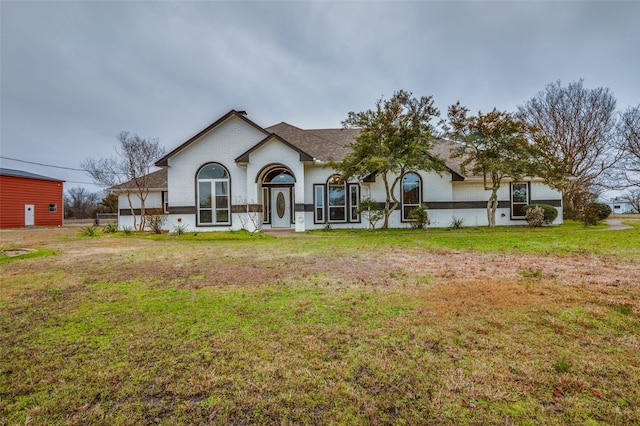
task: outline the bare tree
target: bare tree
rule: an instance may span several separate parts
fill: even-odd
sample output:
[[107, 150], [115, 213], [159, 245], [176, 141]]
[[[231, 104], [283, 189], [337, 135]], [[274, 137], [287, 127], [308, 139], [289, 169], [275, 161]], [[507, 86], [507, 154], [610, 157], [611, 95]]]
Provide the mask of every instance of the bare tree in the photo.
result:
[[64, 198], [65, 210], [65, 216], [72, 217], [78, 219], [83, 219], [93, 217], [98, 207], [99, 197], [97, 193], [92, 193], [81, 187], [74, 187], [67, 189], [67, 193]]
[[625, 186], [631, 186], [640, 187], [640, 105], [628, 109], [621, 114], [618, 127], [620, 138], [620, 148], [623, 154], [619, 166], [623, 178], [625, 182]]
[[592, 186], [603, 184], [607, 173], [613, 169], [620, 156], [615, 144], [616, 134], [616, 101], [609, 89], [604, 88], [588, 89], [583, 87], [583, 80], [563, 86], [560, 81], [547, 85], [545, 89], [519, 108], [520, 117], [529, 125], [529, 135], [531, 140], [539, 150], [538, 157], [539, 165], [536, 174], [546, 179], [549, 185], [563, 192], [566, 207], [578, 211], [580, 206], [574, 205], [580, 192], [590, 191]]
[[621, 200], [628, 203], [632, 207], [634, 211], [640, 213], [640, 188], [629, 188], [620, 198]]
[[[155, 161], [164, 154], [164, 148], [160, 147], [158, 138], [142, 138], [137, 135], [124, 131], [119, 134], [118, 139], [120, 146], [116, 150], [117, 155], [113, 157], [100, 159], [88, 159], [82, 163], [82, 168], [86, 170], [98, 185], [108, 188], [113, 188], [125, 193], [134, 219], [134, 227], [141, 231], [145, 229], [145, 203], [148, 193], [148, 176]], [[140, 225], [137, 222], [132, 196], [138, 197], [140, 203]]]

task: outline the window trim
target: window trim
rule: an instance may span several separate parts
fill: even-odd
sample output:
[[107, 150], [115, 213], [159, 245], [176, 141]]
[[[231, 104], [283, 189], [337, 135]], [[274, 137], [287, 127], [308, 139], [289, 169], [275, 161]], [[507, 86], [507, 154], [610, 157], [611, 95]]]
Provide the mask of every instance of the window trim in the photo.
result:
[[168, 214], [169, 212], [168, 195], [168, 191], [163, 191], [161, 192], [162, 204], [163, 212], [164, 214]]
[[[354, 223], [361, 223], [361, 214], [356, 213], [359, 206], [360, 198], [360, 185], [357, 183], [348, 183], [347, 188], [348, 186], [348, 194], [349, 196], [348, 201], [349, 207], [348, 205], [349, 211], [349, 222]], [[355, 189], [356, 197], [356, 202], [354, 206], [353, 204], [352, 193], [354, 192]]]
[[[405, 216], [405, 206], [413, 206], [414, 209], [422, 205], [423, 199], [423, 186], [422, 177], [416, 172], [410, 171], [404, 173], [401, 179], [400, 184], [400, 193], [401, 201], [400, 205], [401, 215], [401, 222], [404, 223], [414, 221]], [[404, 198], [405, 191], [404, 190], [404, 178], [409, 175], [416, 175], [418, 182], [418, 204], [409, 204], [405, 203]]]
[[[320, 224], [325, 223], [326, 213], [325, 209], [326, 203], [326, 186], [323, 184], [313, 184], [314, 210], [314, 224]], [[318, 189], [322, 193], [318, 197]], [[321, 215], [317, 215], [320, 211]]]
[[[326, 200], [327, 222], [332, 223], [347, 223], [349, 215], [348, 214], [347, 184], [342, 177], [338, 174], [333, 174], [327, 179], [326, 184]], [[344, 196], [343, 194], [344, 200], [343, 205], [331, 206], [329, 201], [330, 199], [330, 187], [332, 186], [337, 187], [342, 185]], [[343, 209], [344, 211], [344, 220], [332, 220], [331, 215], [332, 207], [334, 210]], [[334, 183], [330, 183], [331, 179], [339, 178], [342, 183], [340, 184]]]
[[[530, 182], [511, 182], [509, 187], [510, 191], [510, 220], [526, 220], [526, 215], [518, 216], [514, 216], [514, 205], [521, 205], [525, 206], [530, 204], [531, 197], [531, 193]], [[521, 202], [514, 203], [513, 199], [514, 189], [514, 185], [524, 185], [526, 189], [526, 202], [523, 203]]]
[[[228, 169], [223, 165], [217, 162], [209, 162], [199, 167], [196, 176], [196, 226], [203, 227], [226, 226], [232, 226], [231, 181], [231, 176]], [[214, 178], [200, 179], [199, 176], [204, 168], [212, 165], [220, 166], [225, 172], [228, 178]], [[211, 191], [211, 207], [202, 209], [200, 206], [200, 183], [208, 183]], [[219, 182], [227, 184], [227, 208], [218, 208], [216, 200], [217, 195], [216, 190], [217, 184]], [[228, 221], [224, 222], [217, 222], [217, 210], [228, 210]], [[212, 222], [201, 222], [201, 211], [203, 210], [211, 211]]]
[[262, 186], [262, 196], [263, 224], [271, 224], [271, 208], [270, 199], [271, 195], [270, 191], [270, 187]]

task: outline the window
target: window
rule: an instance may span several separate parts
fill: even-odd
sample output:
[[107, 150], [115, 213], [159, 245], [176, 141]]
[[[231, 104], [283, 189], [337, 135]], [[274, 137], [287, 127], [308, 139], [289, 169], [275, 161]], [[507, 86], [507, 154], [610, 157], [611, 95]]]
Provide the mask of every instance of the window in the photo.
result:
[[324, 223], [325, 215], [324, 203], [325, 193], [325, 185], [314, 184], [314, 223]]
[[345, 183], [341, 177], [337, 175], [333, 175], [327, 182], [327, 199], [329, 222], [345, 222], [347, 218], [346, 211], [346, 187]]
[[262, 190], [263, 215], [263, 223], [265, 224], [269, 224], [270, 222], [271, 215], [270, 200], [270, 192], [268, 187], [263, 187]]
[[511, 183], [511, 219], [525, 219], [526, 217], [524, 207], [529, 204], [529, 187], [528, 183]]
[[53, 213], [57, 212], [57, 204], [49, 204], [49, 212]]
[[169, 213], [168, 193], [167, 191], [163, 191], [162, 194], [162, 199], [163, 213], [167, 214], [168, 213]]
[[415, 173], [406, 173], [402, 179], [401, 204], [402, 202], [402, 221], [410, 221], [409, 216], [410, 212], [421, 204], [421, 178]]
[[360, 194], [360, 186], [357, 184], [349, 184], [349, 199], [350, 213], [349, 220], [352, 222], [360, 222], [360, 216], [357, 211], [359, 206]]
[[228, 225], [231, 223], [230, 206], [230, 181], [228, 171], [222, 166], [214, 163], [203, 166], [200, 170], [197, 177], [198, 183], [197, 189], [198, 193], [198, 224], [211, 225]]

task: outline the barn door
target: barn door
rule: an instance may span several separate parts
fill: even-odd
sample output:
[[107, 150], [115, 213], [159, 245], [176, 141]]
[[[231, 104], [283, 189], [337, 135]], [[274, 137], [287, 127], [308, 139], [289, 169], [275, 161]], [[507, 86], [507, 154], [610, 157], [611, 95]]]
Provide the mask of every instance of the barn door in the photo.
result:
[[26, 204], [25, 207], [25, 226], [33, 226], [35, 222], [35, 206], [32, 204]]

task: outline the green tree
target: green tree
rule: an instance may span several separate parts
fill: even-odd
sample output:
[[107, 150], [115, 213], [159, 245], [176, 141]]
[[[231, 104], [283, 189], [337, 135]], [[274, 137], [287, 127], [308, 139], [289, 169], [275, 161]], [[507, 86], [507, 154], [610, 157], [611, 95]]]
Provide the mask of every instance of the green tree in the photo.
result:
[[448, 122], [445, 126], [448, 136], [460, 144], [451, 154], [455, 157], [462, 158], [461, 171], [464, 175], [468, 170], [475, 175], [482, 176], [485, 190], [491, 191], [487, 204], [487, 215], [489, 227], [495, 227], [495, 215], [498, 204], [498, 191], [504, 179], [509, 176], [512, 180], [519, 180], [530, 171], [533, 163], [533, 154], [531, 146], [528, 142], [525, 123], [515, 118], [513, 114], [494, 109], [485, 115], [479, 112], [477, 116], [468, 115], [469, 110], [458, 102], [448, 108]]
[[103, 198], [100, 202], [98, 208], [100, 213], [118, 213], [118, 197], [116, 194], [109, 192]]
[[371, 175], [380, 176], [383, 181], [386, 193], [383, 228], [388, 228], [390, 214], [399, 207], [400, 203], [395, 189], [406, 171], [433, 170], [440, 171], [444, 169], [443, 162], [428, 153], [433, 145], [435, 129], [431, 122], [440, 113], [434, 105], [432, 97], [413, 98], [410, 92], [401, 90], [394, 93], [390, 100], [378, 99], [375, 109], [361, 112], [349, 112], [347, 119], [342, 122], [343, 128], [361, 128], [359, 136], [350, 146], [350, 153], [340, 161], [330, 161], [329, 165], [339, 172], [345, 180], [353, 178], [361, 180]]

